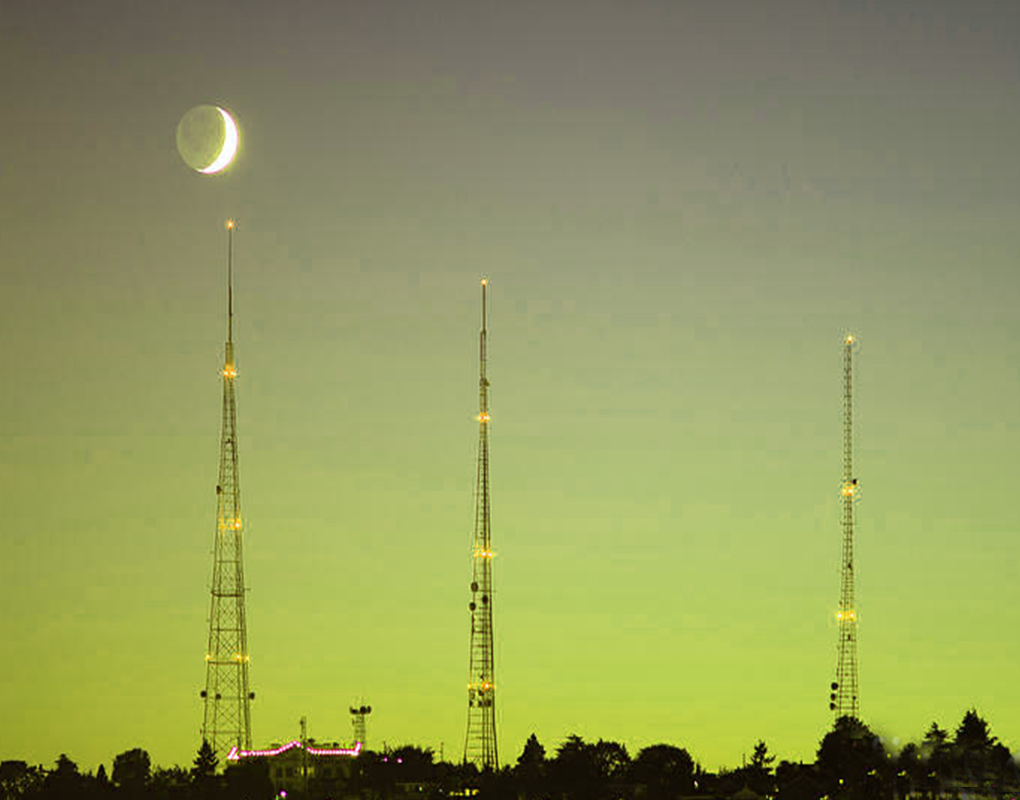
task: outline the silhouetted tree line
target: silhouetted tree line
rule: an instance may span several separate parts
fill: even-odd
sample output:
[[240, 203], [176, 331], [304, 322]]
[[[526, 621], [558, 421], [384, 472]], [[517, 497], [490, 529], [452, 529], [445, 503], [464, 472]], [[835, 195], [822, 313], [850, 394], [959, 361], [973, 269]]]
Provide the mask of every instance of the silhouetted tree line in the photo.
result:
[[234, 798], [273, 798], [274, 792], [269, 778], [268, 767], [264, 762], [252, 762], [228, 766], [221, 774], [217, 772], [218, 760], [210, 746], [204, 741], [190, 770], [178, 766], [153, 768], [149, 754], [140, 748], [125, 751], [114, 758], [111, 775], [107, 774], [104, 764], [100, 765], [95, 773], [82, 773], [74, 762], [64, 753], [59, 756], [52, 771], [17, 760], [0, 761], [0, 800], [55, 800], [59, 798], [81, 798], [85, 800], [132, 800], [136, 798], [179, 798], [183, 800], [206, 800]]
[[[514, 764], [497, 771], [479, 772], [474, 766], [437, 762], [433, 750], [409, 745], [380, 752], [366, 751], [351, 763], [351, 773], [340, 785], [310, 786], [307, 800], [324, 797], [375, 800], [408, 797], [427, 798], [473, 797], [479, 800], [678, 800], [684, 797], [723, 800], [1013, 800], [1020, 795], [1020, 770], [1007, 749], [992, 736], [986, 721], [973, 709], [967, 711], [953, 736], [933, 722], [921, 741], [906, 744], [897, 754], [887, 751], [882, 740], [857, 718], [841, 717], [820, 741], [814, 764], [776, 762], [764, 740], [756, 743], [749, 761], [738, 769], [704, 772], [685, 748], [660, 743], [642, 749], [632, 759], [623, 743], [601, 739], [590, 743], [573, 734], [550, 756], [533, 733]], [[125, 798], [179, 798], [183, 800], [268, 800], [275, 797], [266, 761], [255, 760], [231, 765], [221, 772], [213, 749], [203, 742], [190, 769], [152, 767], [148, 752], [138, 748], [116, 755], [109, 777], [102, 765], [95, 773], [83, 773], [65, 753], [60, 755], [51, 770], [14, 760], [0, 763], [0, 800], [67, 798], [118, 800]], [[288, 800], [306, 800], [293, 792]]]

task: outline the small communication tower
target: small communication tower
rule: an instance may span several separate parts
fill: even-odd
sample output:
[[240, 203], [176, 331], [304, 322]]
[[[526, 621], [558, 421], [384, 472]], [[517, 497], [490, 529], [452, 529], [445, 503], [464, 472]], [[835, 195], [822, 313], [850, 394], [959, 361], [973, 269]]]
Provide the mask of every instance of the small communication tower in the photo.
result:
[[365, 704], [356, 707], [350, 706], [351, 721], [355, 743], [360, 743], [364, 749], [366, 745], [367, 735], [367, 717], [371, 714], [372, 710], [371, 706]]
[[829, 707], [837, 719], [841, 717], [858, 718], [859, 712], [857, 641], [857, 615], [855, 607], [854, 518], [854, 506], [859, 493], [858, 482], [853, 473], [853, 355], [856, 342], [853, 334], [847, 334], [843, 341], [843, 396], [844, 414], [843, 437], [843, 473], [841, 485], [842, 517], [842, 554], [840, 599], [837, 617], [839, 636], [836, 676], [830, 687]]

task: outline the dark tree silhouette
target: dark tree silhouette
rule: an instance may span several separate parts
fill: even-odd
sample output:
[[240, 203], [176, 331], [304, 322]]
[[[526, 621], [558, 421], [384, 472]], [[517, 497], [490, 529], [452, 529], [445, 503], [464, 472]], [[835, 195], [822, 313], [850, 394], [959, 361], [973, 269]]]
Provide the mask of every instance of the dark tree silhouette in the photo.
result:
[[153, 770], [146, 795], [147, 797], [166, 798], [183, 797], [187, 795], [190, 789], [190, 779], [189, 772], [180, 766], [174, 766], [166, 768], [158, 767]]
[[214, 797], [218, 793], [219, 783], [216, 773], [218, 765], [218, 758], [213, 748], [207, 740], [203, 740], [194, 760], [190, 775], [193, 796], [201, 800]]
[[432, 780], [434, 773], [435, 754], [431, 748], [422, 748], [412, 745], [403, 745], [391, 751], [387, 754], [389, 762], [399, 781], [406, 782], [427, 782]]
[[598, 771], [603, 780], [609, 782], [618, 782], [625, 779], [629, 770], [631, 760], [624, 745], [613, 741], [607, 741], [600, 739], [594, 746], [595, 759]]
[[55, 762], [55, 768], [48, 773], [43, 782], [43, 792], [46, 797], [75, 797], [83, 794], [84, 780], [77, 765], [67, 755], [62, 753]]
[[42, 768], [37, 766], [29, 766], [25, 761], [17, 760], [7, 760], [0, 763], [0, 796], [6, 800], [16, 800], [36, 794], [41, 790], [45, 774]]
[[924, 765], [924, 769], [919, 786], [922, 792], [929, 798], [935, 798], [941, 794], [943, 782], [949, 779], [952, 770], [949, 737], [948, 732], [933, 721], [925, 734], [920, 747], [920, 757]]
[[538, 741], [536, 736], [533, 732], [526, 742], [521, 754], [518, 758], [514, 772], [521, 794], [528, 800], [542, 796], [547, 774], [546, 758], [545, 749]]
[[612, 783], [624, 780], [629, 768], [630, 761], [624, 746], [618, 743], [601, 740], [595, 744], [586, 744], [580, 736], [571, 735], [557, 751], [557, 755], [551, 769], [551, 784], [566, 797], [587, 800], [597, 800], [608, 795]]
[[573, 734], [558, 748], [552, 768], [552, 783], [566, 798], [597, 797], [598, 777], [591, 746], [585, 743], [579, 735]]
[[782, 761], [776, 769], [777, 800], [816, 800], [824, 794], [820, 774], [814, 765], [805, 764]]
[[922, 748], [924, 752], [924, 757], [928, 757], [936, 751], [940, 749], [944, 749], [948, 743], [948, 732], [944, 729], [940, 728], [937, 723], [933, 721], [925, 734], [922, 744]]
[[979, 785], [984, 781], [991, 765], [990, 760], [992, 747], [997, 741], [990, 735], [988, 723], [977, 713], [976, 709], [972, 708], [965, 712], [960, 724], [957, 728], [951, 750], [952, 778], [956, 781], [962, 781], [974, 785]]
[[968, 784], [970, 788], [979, 790], [983, 793], [990, 794], [1009, 780], [1010, 767], [1014, 767], [1009, 749], [999, 743], [996, 737], [992, 735], [988, 724], [973, 707], [966, 712], [956, 731], [952, 748], [953, 778], [959, 783]]
[[392, 781], [388, 773], [384, 768], [382, 755], [373, 751], [363, 751], [355, 761], [353, 765], [349, 785], [350, 790], [358, 796], [372, 797], [381, 795], [385, 792], [392, 789]]
[[687, 750], [667, 744], [656, 744], [642, 749], [631, 764], [631, 777], [634, 782], [644, 786], [648, 800], [672, 800], [682, 795], [691, 795], [694, 790], [694, 762]]
[[112, 781], [127, 797], [140, 797], [144, 792], [149, 782], [151, 775], [151, 763], [149, 754], [141, 748], [135, 748], [115, 756], [113, 764]]
[[845, 797], [854, 800], [874, 800], [891, 796], [885, 753], [880, 740], [864, 723], [854, 717], [844, 716], [836, 720], [833, 729], [822, 739], [817, 755], [817, 765], [827, 794], [831, 797]]
[[899, 754], [896, 764], [896, 775], [895, 784], [897, 796], [902, 798], [909, 797], [922, 790], [925, 785], [925, 781], [927, 769], [926, 764], [922, 761], [920, 747], [911, 741], [903, 747]]
[[759, 740], [755, 745], [750, 763], [746, 769], [746, 777], [748, 785], [752, 790], [761, 795], [770, 795], [774, 793], [775, 783], [772, 777], [772, 765], [777, 757], [769, 754], [768, 747], [764, 740]]
[[989, 750], [996, 741], [996, 737], [990, 735], [988, 723], [977, 713], [976, 709], [972, 708], [966, 712], [955, 734], [954, 744], [959, 748], [966, 751], [974, 751], [981, 752]]
[[218, 758], [212, 747], [207, 740], [203, 740], [202, 744], [197, 752], [191, 772], [192, 779], [196, 781], [203, 778], [209, 778], [215, 776], [218, 763]]
[[224, 773], [225, 793], [228, 798], [269, 798], [273, 796], [273, 791], [268, 762], [263, 759], [247, 759], [229, 765]]
[[760, 771], [764, 774], [769, 774], [771, 771], [771, 766], [777, 758], [773, 755], [769, 755], [768, 746], [764, 740], [759, 740], [754, 747], [750, 766]]
[[513, 771], [508, 766], [497, 771], [485, 770], [480, 773], [478, 781], [479, 789], [479, 800], [518, 800], [518, 793]]
[[411, 745], [403, 745], [384, 753], [364, 752], [356, 759], [349, 784], [351, 791], [365, 792], [369, 796], [387, 796], [394, 791], [397, 783], [414, 783], [424, 784], [438, 782], [441, 776], [434, 762], [434, 752], [429, 748], [422, 748]]

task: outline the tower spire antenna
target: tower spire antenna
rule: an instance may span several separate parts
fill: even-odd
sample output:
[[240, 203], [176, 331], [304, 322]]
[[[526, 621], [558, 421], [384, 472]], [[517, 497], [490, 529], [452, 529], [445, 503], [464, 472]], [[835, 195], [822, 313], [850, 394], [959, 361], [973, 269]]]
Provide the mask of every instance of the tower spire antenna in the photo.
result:
[[482, 769], [498, 770], [497, 739], [496, 735], [493, 615], [492, 544], [491, 533], [489, 478], [489, 382], [487, 376], [487, 279], [481, 279], [482, 321], [479, 339], [479, 439], [475, 499], [475, 524], [473, 540], [473, 578], [470, 586], [472, 595], [469, 605], [471, 616], [470, 658], [468, 690], [468, 719], [464, 755], [465, 763], [472, 762]]
[[233, 235], [236, 222], [232, 219], [228, 219], [226, 225], [228, 232], [228, 340], [228, 344], [232, 346], [233, 296], [232, 282], [233, 242]]
[[[480, 380], [482, 385], [485, 385], [486, 380], [487, 358], [486, 348], [487, 330], [487, 287], [488, 283], [487, 279], [482, 279], [481, 284], [482, 296], [481, 319], [480, 342]], [[488, 411], [486, 406], [479, 410], [483, 412]], [[483, 405], [487, 405], [487, 396]]]
[[237, 375], [232, 336], [232, 265], [234, 220], [227, 222], [228, 238], [228, 331], [224, 364], [221, 374], [223, 381], [223, 397], [218, 482], [216, 486], [217, 508], [208, 639], [206, 654], [206, 684], [201, 693], [204, 709], [201, 733], [223, 765], [231, 748], [251, 750], [250, 702], [255, 698], [249, 687], [249, 657], [247, 637], [242, 527], [239, 481], [235, 384]]
[[837, 617], [839, 636], [836, 678], [831, 684], [830, 707], [837, 717], [859, 717], [858, 663], [857, 656], [857, 616], [855, 606], [854, 531], [854, 507], [859, 493], [858, 480], [854, 477], [853, 462], [853, 357], [856, 340], [853, 334], [849, 333], [843, 338], [843, 399], [844, 413], [843, 436], [843, 472], [841, 484], [842, 518], [842, 546], [840, 599]]

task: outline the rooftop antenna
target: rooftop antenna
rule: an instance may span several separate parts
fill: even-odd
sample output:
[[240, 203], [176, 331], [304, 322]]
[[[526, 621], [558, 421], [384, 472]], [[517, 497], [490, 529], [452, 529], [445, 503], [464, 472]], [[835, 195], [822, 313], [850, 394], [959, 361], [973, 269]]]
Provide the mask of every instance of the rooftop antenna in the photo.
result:
[[359, 743], [365, 748], [367, 736], [367, 717], [371, 714], [372, 710], [371, 706], [364, 704], [363, 698], [360, 706], [350, 706], [349, 708], [354, 736], [355, 744]]

